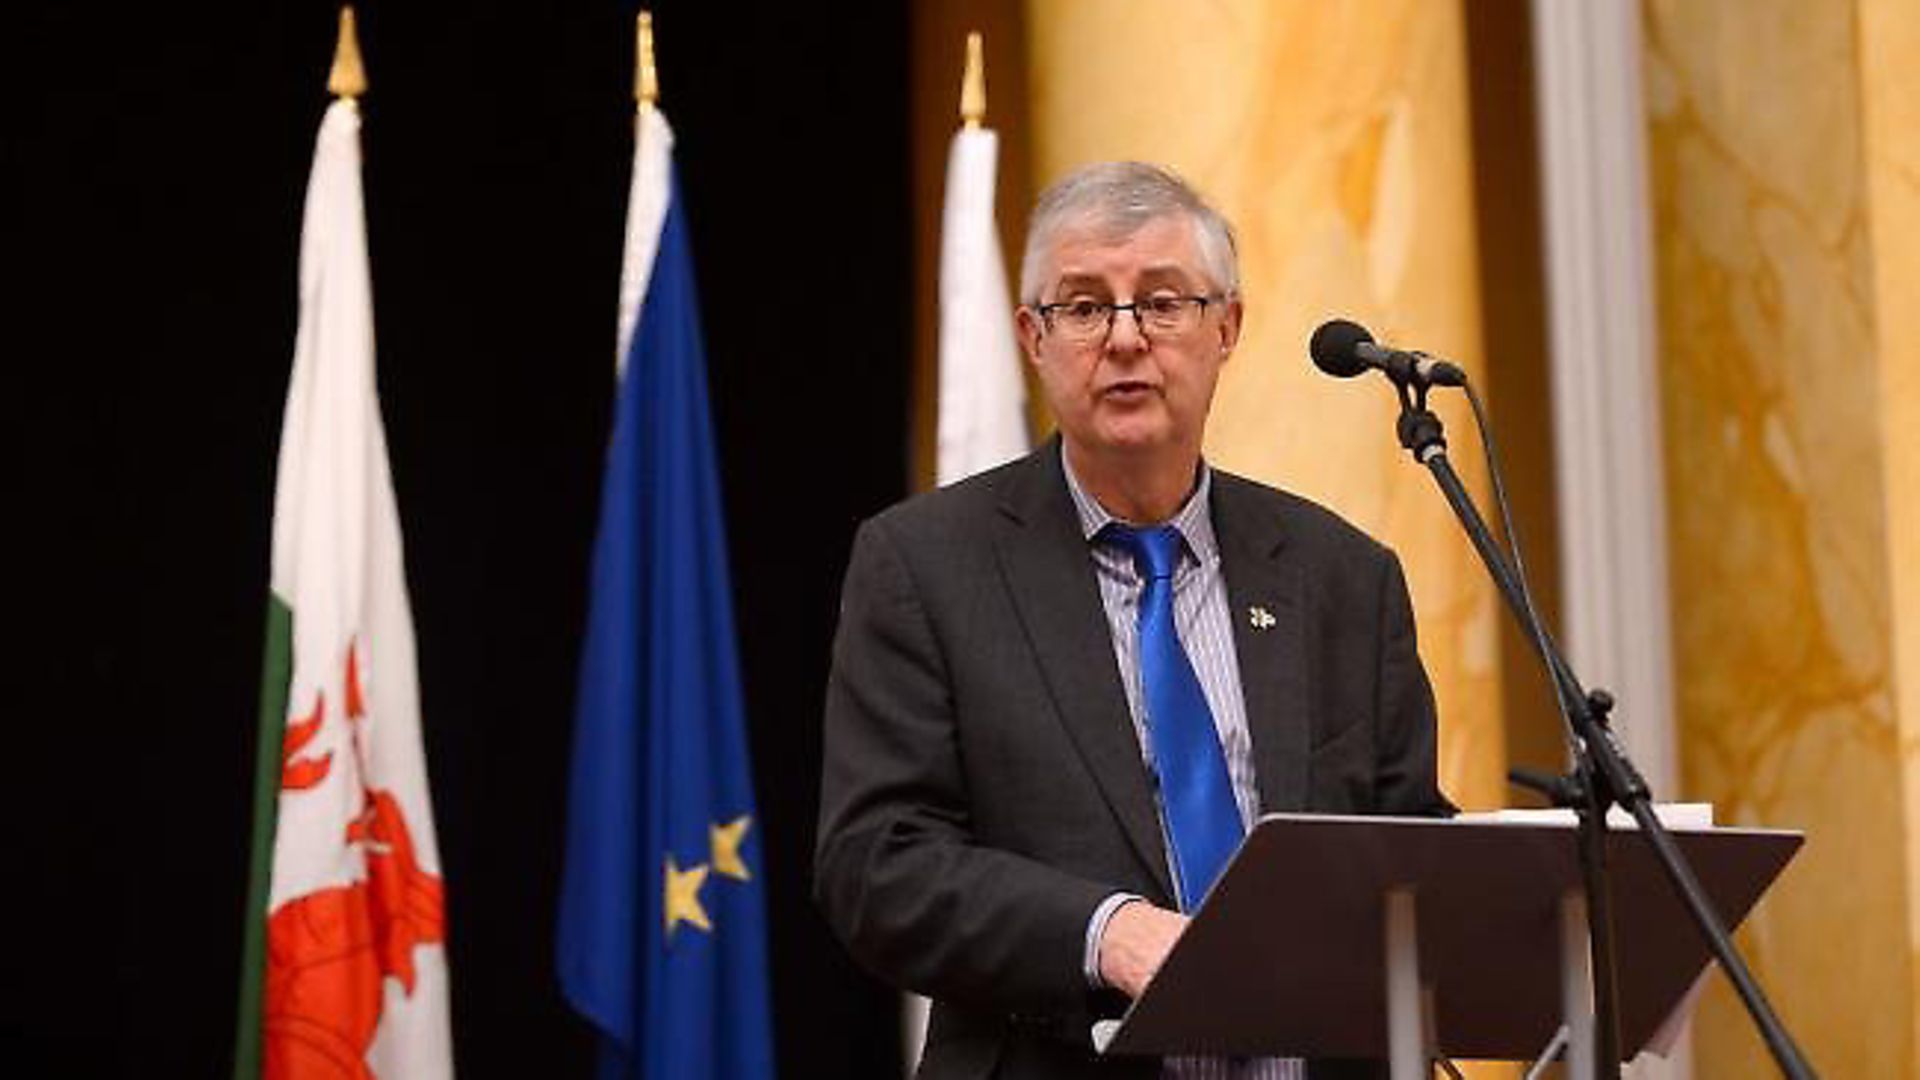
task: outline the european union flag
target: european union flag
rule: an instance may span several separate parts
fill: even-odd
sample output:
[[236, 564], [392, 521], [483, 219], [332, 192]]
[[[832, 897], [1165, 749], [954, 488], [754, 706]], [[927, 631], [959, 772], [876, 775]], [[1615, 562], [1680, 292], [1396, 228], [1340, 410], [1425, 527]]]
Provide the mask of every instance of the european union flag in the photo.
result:
[[563, 993], [602, 1034], [601, 1076], [670, 1078], [756, 1078], [773, 1076], [761, 873], [733, 621], [722, 510], [691, 261], [680, 203], [667, 152], [672, 137], [655, 112], [639, 128], [659, 160], [650, 171], [636, 166], [636, 221], [646, 214], [642, 186], [652, 176], [658, 242], [625, 358], [605, 476], [575, 725], [565, 869], [559, 915], [557, 966]]

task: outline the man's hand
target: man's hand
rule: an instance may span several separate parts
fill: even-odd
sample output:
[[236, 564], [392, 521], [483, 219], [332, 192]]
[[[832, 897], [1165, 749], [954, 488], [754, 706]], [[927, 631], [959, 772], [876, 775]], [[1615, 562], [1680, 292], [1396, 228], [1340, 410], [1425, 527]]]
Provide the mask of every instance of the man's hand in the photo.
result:
[[1143, 900], [1130, 900], [1116, 909], [1104, 929], [1099, 945], [1099, 972], [1106, 984], [1125, 993], [1131, 998], [1137, 998], [1151, 980], [1189, 921], [1186, 916], [1153, 905]]

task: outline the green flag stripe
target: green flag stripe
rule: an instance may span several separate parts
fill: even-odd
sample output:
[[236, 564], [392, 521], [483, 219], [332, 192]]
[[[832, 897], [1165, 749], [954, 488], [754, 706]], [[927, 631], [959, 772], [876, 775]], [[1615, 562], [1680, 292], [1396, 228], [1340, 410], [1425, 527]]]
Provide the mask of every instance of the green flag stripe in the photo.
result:
[[256, 1080], [261, 1074], [262, 997], [265, 966], [266, 907], [271, 879], [282, 756], [292, 665], [292, 609], [278, 597], [270, 594], [266, 622], [266, 641], [261, 685], [258, 747], [254, 787], [254, 830], [251, 843], [249, 883], [244, 918], [244, 943], [236, 1037], [234, 1080]]

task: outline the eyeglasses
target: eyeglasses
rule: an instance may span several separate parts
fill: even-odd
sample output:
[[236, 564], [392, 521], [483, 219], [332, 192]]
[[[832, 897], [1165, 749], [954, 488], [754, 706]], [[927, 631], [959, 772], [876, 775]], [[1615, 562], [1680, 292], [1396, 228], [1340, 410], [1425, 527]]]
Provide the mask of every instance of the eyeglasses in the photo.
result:
[[1198, 326], [1208, 305], [1224, 298], [1220, 296], [1159, 294], [1122, 304], [1083, 298], [1058, 303], [1040, 304], [1035, 308], [1050, 332], [1055, 332], [1071, 342], [1084, 344], [1106, 339], [1111, 330], [1116, 311], [1127, 311], [1133, 315], [1138, 329], [1143, 335], [1176, 336], [1192, 331]]

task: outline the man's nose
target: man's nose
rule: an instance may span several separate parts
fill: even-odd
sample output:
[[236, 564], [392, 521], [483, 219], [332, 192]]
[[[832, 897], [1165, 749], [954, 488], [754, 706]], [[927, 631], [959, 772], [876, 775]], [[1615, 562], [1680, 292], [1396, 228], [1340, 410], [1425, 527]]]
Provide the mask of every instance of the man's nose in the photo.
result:
[[1145, 336], [1138, 308], [1130, 307], [1116, 308], [1112, 313], [1106, 345], [1109, 350], [1120, 352], [1143, 352], [1151, 343]]

